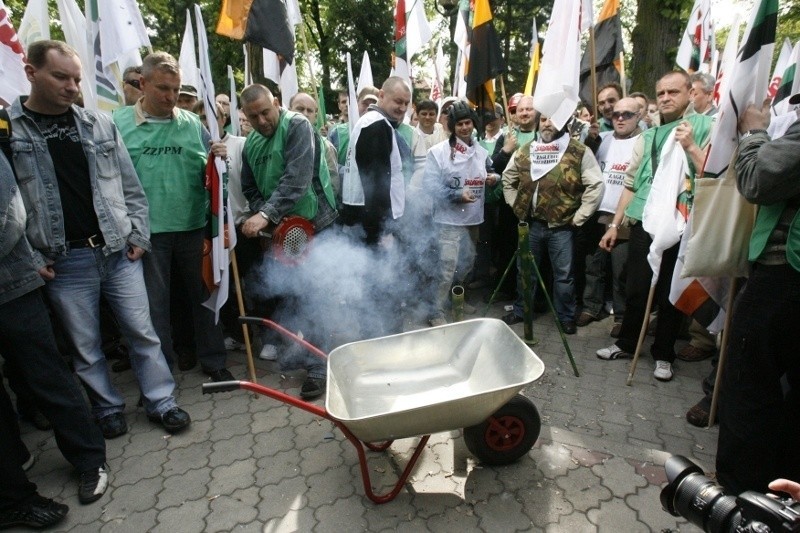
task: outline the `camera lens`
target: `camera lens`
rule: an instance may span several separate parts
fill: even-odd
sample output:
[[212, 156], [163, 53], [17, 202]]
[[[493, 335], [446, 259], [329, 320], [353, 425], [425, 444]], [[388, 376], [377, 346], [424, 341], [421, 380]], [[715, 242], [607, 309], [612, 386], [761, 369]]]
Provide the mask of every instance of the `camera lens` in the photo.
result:
[[675, 509], [680, 515], [709, 532], [728, 531], [728, 524], [737, 510], [736, 497], [725, 495], [722, 489], [708, 478], [700, 474], [693, 473], [687, 476], [678, 486], [675, 493]]

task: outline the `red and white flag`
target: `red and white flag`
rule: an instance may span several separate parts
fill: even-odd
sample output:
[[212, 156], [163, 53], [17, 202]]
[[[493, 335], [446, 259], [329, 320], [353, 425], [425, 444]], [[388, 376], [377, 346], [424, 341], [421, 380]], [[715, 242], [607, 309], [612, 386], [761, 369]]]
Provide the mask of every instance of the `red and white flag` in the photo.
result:
[[9, 17], [8, 11], [4, 3], [0, 0], [0, 77], [2, 81], [0, 85], [0, 98], [10, 104], [17, 96], [29, 94], [30, 86], [24, 71], [25, 57], [24, 51]]

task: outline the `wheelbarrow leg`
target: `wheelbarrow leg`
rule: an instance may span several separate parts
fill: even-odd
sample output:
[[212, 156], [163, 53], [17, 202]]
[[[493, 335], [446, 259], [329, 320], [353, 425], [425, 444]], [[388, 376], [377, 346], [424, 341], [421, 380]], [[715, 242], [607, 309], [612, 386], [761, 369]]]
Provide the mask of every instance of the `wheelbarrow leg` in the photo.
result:
[[[418, 459], [425, 447], [430, 437], [430, 434], [422, 437], [409, 461], [392, 490], [386, 494], [380, 495], [375, 494], [372, 488], [368, 465], [364, 448], [369, 446], [358, 439], [342, 424], [336, 422], [336, 424], [351, 443], [355, 446], [359, 459], [362, 480], [366, 496], [372, 501], [377, 504], [382, 504], [392, 501], [399, 493], [402, 489]], [[381, 445], [385, 450], [391, 442], [388, 442]]]

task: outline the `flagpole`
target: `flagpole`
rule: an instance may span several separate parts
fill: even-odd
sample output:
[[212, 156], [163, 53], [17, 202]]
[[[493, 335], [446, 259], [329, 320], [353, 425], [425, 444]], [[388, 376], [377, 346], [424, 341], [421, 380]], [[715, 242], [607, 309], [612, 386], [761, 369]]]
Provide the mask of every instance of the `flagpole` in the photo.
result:
[[[319, 94], [318, 85], [316, 79], [312, 62], [308, 61], [309, 72], [311, 77], [312, 87], [318, 88], [314, 93], [314, 97], [317, 104], [318, 111], [321, 107], [319, 98]], [[301, 39], [303, 43], [303, 46], [307, 53], [311, 53], [310, 52], [307, 41], [305, 26], [303, 21], [300, 21], [300, 27]], [[288, 107], [288, 102], [286, 104]]]
[[622, 97], [625, 98], [627, 97], [627, 91], [626, 74], [624, 60], [624, 52], [620, 51], [619, 57], [620, 63], [620, 76], [622, 91]]
[[723, 370], [727, 353], [728, 335], [732, 320], [733, 310], [733, 306], [736, 294], [737, 278], [732, 277], [726, 310], [726, 315], [722, 333], [719, 352], [719, 356], [717, 364], [715, 381], [709, 415], [708, 428], [713, 427], [718, 405], [718, 398], [721, 385]]
[[656, 288], [656, 284], [653, 282], [649, 292], [643, 321], [634, 356], [631, 365], [628, 377], [626, 382], [626, 386], [630, 386], [633, 378], [642, 346], [644, 342], [649, 324], [649, 318]]
[[504, 77], [502, 74], [498, 77], [500, 78], [500, 82], [501, 92], [504, 104], [504, 112], [506, 112], [508, 108], [508, 101], [504, 83]]
[[598, 113], [597, 90], [596, 67], [595, 33], [594, 26], [590, 26], [589, 43], [591, 60], [590, 65], [590, 74], [592, 93], [593, 111], [593, 118], [596, 123], [598, 120]]
[[[232, 270], [236, 292], [239, 313], [241, 317], [247, 316], [245, 311], [237, 260], [234, 247], [230, 252]], [[245, 322], [241, 322], [245, 342], [248, 370], [251, 382], [257, 383], [254, 364], [251, 341], [248, 326]]]

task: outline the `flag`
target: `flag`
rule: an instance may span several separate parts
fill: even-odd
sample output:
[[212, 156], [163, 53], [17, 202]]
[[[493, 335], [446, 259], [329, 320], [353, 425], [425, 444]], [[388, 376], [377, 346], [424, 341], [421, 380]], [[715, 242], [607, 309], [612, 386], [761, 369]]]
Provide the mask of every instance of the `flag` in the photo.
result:
[[768, 89], [768, 98], [774, 98], [779, 86], [780, 86], [783, 74], [786, 68], [788, 67], [793, 48], [788, 38], [785, 38], [778, 57]]
[[123, 104], [123, 95], [120, 85], [121, 75], [115, 61], [107, 61], [104, 57], [98, 0], [87, 0], [85, 4], [87, 28], [87, 34], [89, 41], [89, 49], [93, 59], [94, 101], [88, 101], [84, 97], [84, 107], [89, 109], [103, 111], [109, 114]]
[[0, 97], [9, 104], [20, 95], [26, 95], [30, 93], [30, 85], [24, 72], [25, 56], [22, 45], [19, 41], [15, 30], [10, 20], [5, 4], [0, 0], [0, 77], [4, 80], [0, 84]]
[[315, 127], [318, 132], [325, 126], [327, 118], [327, 112], [325, 102], [325, 96], [323, 86], [321, 83], [318, 88], [317, 103], [318, 101], [318, 110], [316, 120]]
[[800, 60], [800, 40], [792, 50], [782, 75], [781, 80], [774, 97], [772, 105], [773, 113], [777, 116], [790, 112], [789, 97], [800, 91], [800, 76], [797, 71]]
[[777, 22], [778, 0], [758, 0], [754, 6], [732, 69], [730, 75], [726, 91], [722, 93], [720, 106], [711, 135], [711, 145], [703, 172], [712, 176], [720, 176], [727, 168], [737, 146], [739, 138], [737, 126], [740, 113], [750, 104], [760, 105], [766, 96]]
[[82, 64], [82, 78], [80, 84], [84, 102], [90, 109], [94, 108], [95, 96], [95, 54], [89, 47], [89, 38], [87, 34], [86, 18], [78, 6], [75, 0], [56, 0], [59, 13], [59, 17], [66, 42], [75, 49]]
[[391, 75], [400, 77], [406, 80], [410, 81], [411, 77], [408, 63], [409, 59], [406, 47], [406, 34], [407, 32], [406, 25], [405, 0], [397, 0], [394, 17], [394, 46], [392, 58], [392, 66]]
[[593, 0], [581, 0], [581, 8], [579, 29], [581, 34], [586, 31], [593, 25]]
[[29, 0], [27, 5], [17, 33], [20, 42], [25, 50], [32, 43], [36, 41], [50, 39], [48, 4], [47, 0]]
[[686, 250], [691, 233], [691, 216], [681, 239], [676, 264], [670, 286], [669, 300], [678, 310], [691, 317], [712, 333], [717, 333], [722, 330], [725, 318], [725, 310], [730, 288], [730, 278], [711, 278], [681, 277]]
[[472, 38], [470, 42], [469, 64], [467, 74], [467, 97], [471, 103], [481, 109], [494, 111], [494, 79], [506, 71], [506, 65], [503, 57], [499, 38], [494, 27], [489, 0], [475, 0], [472, 30]]
[[740, 18], [738, 13], [736, 13], [732, 22], [720, 65], [719, 70], [716, 77], [713, 100], [715, 105], [719, 106], [722, 94], [727, 92], [727, 86], [729, 82], [731, 73], [736, 62], [736, 57], [739, 45], [740, 27]]
[[689, 167], [686, 154], [675, 138], [675, 131], [673, 128], [664, 141], [658, 164], [644, 208], [642, 219], [642, 227], [653, 238], [647, 258], [653, 272], [652, 285], [656, 285], [664, 252], [679, 242], [684, 231], [688, 214], [688, 209], [685, 203], [686, 194], [685, 187], [689, 174]]
[[456, 25], [453, 40], [458, 49], [452, 89], [452, 94], [460, 98], [466, 98], [466, 75], [468, 68], [468, 61], [470, 50], [470, 44], [472, 37], [472, 13], [470, 0], [459, 0], [459, 4]]
[[539, 38], [535, 17], [533, 17], [532, 34], [530, 52], [530, 65], [524, 91], [525, 95], [530, 96], [533, 94], [534, 80], [539, 68], [540, 53]]
[[103, 48], [102, 56], [105, 65], [117, 62], [119, 63], [132, 51], [151, 47], [149, 36], [136, 0], [97, 0], [99, 17], [102, 22], [99, 29]]
[[236, 89], [236, 83], [233, 71], [231, 65], [227, 65], [227, 75], [229, 80], [230, 102], [231, 135], [240, 136], [241, 134], [241, 128], [239, 119], [238, 100]]
[[447, 68], [446, 60], [442, 50], [441, 40], [437, 44], [435, 61], [434, 62], [434, 76], [431, 82], [431, 88], [430, 99], [438, 104], [444, 96], [444, 87], [445, 75]]
[[[207, 271], [210, 262], [211, 275], [206, 281], [211, 296], [203, 305], [215, 312], [215, 322], [218, 322], [220, 309], [228, 298], [229, 288], [229, 275], [230, 251], [236, 244], [235, 231], [227, 232], [227, 221], [232, 220], [230, 203], [227, 197], [227, 170], [225, 161], [220, 157], [209, 154], [206, 170], [206, 187], [209, 191], [210, 223], [210, 261], [204, 260], [204, 270]], [[217, 118], [216, 93], [212, 78], [206, 30], [199, 5], [194, 5], [197, 37], [200, 77], [206, 121], [212, 140], [217, 141], [221, 139]]]
[[218, 23], [216, 29], [216, 33], [232, 38], [247, 41], [274, 52], [281, 57], [289, 64], [294, 64], [295, 42], [292, 28], [289, 19], [287, 5], [281, 0], [223, 0]]
[[[186, 9], [186, 18], [185, 29], [178, 59], [181, 72], [181, 84], [189, 85], [201, 91], [199, 72], [197, 64], [197, 54], [191, 19], [190, 10]], [[203, 93], [198, 93], [201, 97]]]
[[614, 82], [619, 83], [621, 70], [620, 55], [623, 51], [622, 29], [619, 14], [619, 0], [606, 0], [600, 13], [594, 30], [595, 40], [595, 58], [591, 54], [591, 50], [588, 45], [581, 60], [580, 73], [580, 99], [586, 103], [592, 103], [595, 97], [592, 93], [591, 66], [594, 61], [596, 77], [596, 85], [598, 89], [608, 83]]
[[[279, 87], [281, 95], [281, 101], [284, 106], [288, 106], [288, 103], [294, 95], [298, 93], [299, 89], [296, 65], [271, 49], [264, 48], [263, 53], [263, 61], [265, 77], [274, 81]], [[285, 6], [292, 40], [294, 43], [295, 37], [295, 29], [296, 25], [302, 22], [299, 7], [296, 0], [287, 0]]]
[[710, 0], [695, 0], [686, 29], [683, 34], [676, 58], [676, 64], [688, 73], [699, 71], [701, 65], [710, 59], [709, 44], [713, 36], [713, 30], [710, 11]]
[[[353, 128], [360, 117], [359, 113], [356, 89], [356, 85], [353, 78], [353, 73], [350, 53], [346, 54], [348, 89], [348, 121], [349, 133], [352, 133]], [[344, 167], [349, 169], [349, 163]], [[351, 156], [348, 152], [348, 158]]]
[[551, 120], [558, 129], [562, 128], [573, 114], [578, 104], [579, 74], [580, 31], [581, 5], [571, 0], [555, 0], [553, 10], [544, 43], [539, 75], [534, 93], [534, 99], [537, 109]]
[[363, 88], [369, 86], [374, 86], [373, 76], [371, 66], [370, 59], [367, 51], [364, 51], [360, 71], [359, 77], [356, 89], [356, 94], [360, 93]]

